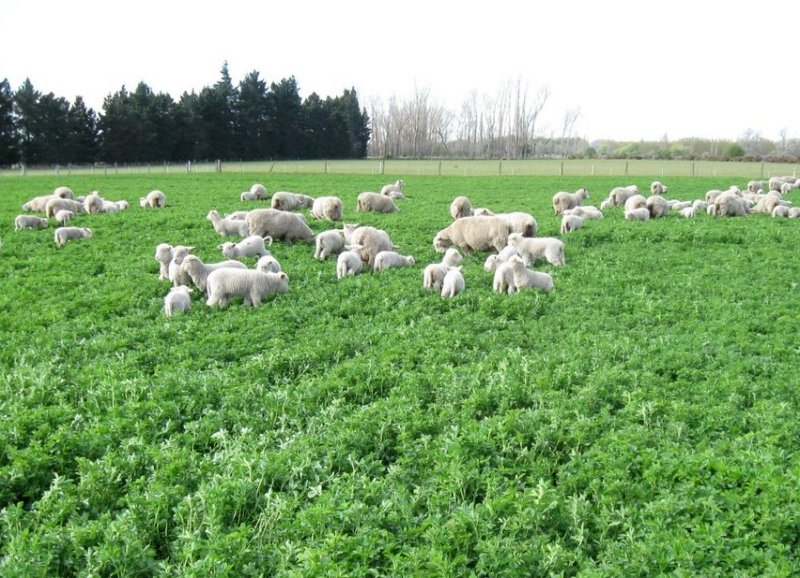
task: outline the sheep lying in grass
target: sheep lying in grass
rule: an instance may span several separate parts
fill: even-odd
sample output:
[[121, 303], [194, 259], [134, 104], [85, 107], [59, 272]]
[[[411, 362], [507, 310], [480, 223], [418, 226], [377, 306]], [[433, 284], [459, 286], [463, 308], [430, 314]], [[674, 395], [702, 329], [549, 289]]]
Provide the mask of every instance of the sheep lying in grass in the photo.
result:
[[519, 255], [523, 260], [526, 266], [532, 265], [538, 261], [543, 259], [555, 266], [561, 266], [565, 264], [565, 259], [564, 244], [561, 240], [552, 237], [526, 238], [518, 234], [512, 234], [508, 236], [508, 244], [512, 246], [518, 251]]
[[562, 192], [558, 192], [553, 196], [552, 203], [553, 208], [556, 215], [560, 214], [565, 210], [574, 208], [580, 205], [584, 199], [590, 198], [588, 192], [585, 188], [581, 188], [574, 193]]
[[202, 292], [206, 292], [207, 286], [207, 279], [211, 272], [222, 268], [247, 269], [246, 265], [236, 260], [228, 260], [216, 263], [203, 263], [199, 257], [190, 254], [185, 256], [182, 262], [181, 267], [183, 271], [189, 278], [194, 285]]
[[443, 252], [449, 247], [459, 247], [468, 253], [476, 251], [487, 251], [494, 249], [499, 252], [508, 244], [509, 234], [508, 222], [502, 217], [495, 216], [491, 217], [465, 217], [457, 219], [447, 227], [436, 234], [433, 243], [434, 249], [438, 252]]
[[311, 197], [306, 195], [282, 191], [272, 194], [270, 207], [273, 209], [283, 211], [292, 211], [301, 207], [312, 208], [314, 199]]
[[65, 199], [75, 199], [74, 193], [69, 187], [61, 186], [56, 188], [52, 194], [53, 196], [58, 197]]
[[155, 258], [159, 265], [159, 280], [169, 280], [169, 265], [173, 258], [173, 247], [166, 243], [161, 243], [156, 247], [155, 254]]
[[363, 192], [358, 195], [356, 210], [358, 212], [365, 212], [392, 213], [398, 211], [399, 208], [391, 197], [372, 192]]
[[224, 256], [229, 259], [239, 259], [245, 257], [259, 257], [271, 254], [265, 247], [265, 244], [272, 245], [272, 237], [262, 237], [258, 235], [251, 235], [238, 242], [224, 242], [218, 246]]
[[282, 240], [290, 242], [296, 240], [312, 241], [315, 236], [306, 223], [302, 215], [269, 208], [271, 209], [257, 209], [249, 212], [245, 220], [247, 227], [247, 234], [265, 237], [269, 236], [276, 240]]
[[[392, 193], [400, 193], [402, 196], [402, 191], [404, 186], [404, 182], [401, 178], [395, 182], [396, 183], [384, 185], [379, 193], [382, 195], [392, 196]], [[403, 196], [399, 197], [392, 197], [395, 198], [406, 198]]]
[[668, 188], [659, 181], [655, 181], [651, 183], [650, 188], [651, 195], [662, 195], [667, 192]]
[[463, 196], [457, 196], [452, 202], [449, 209], [452, 217], [455, 220], [473, 215], [471, 203], [467, 197]]
[[95, 214], [103, 212], [103, 200], [98, 191], [91, 191], [85, 198], [83, 202], [84, 212], [91, 214]]
[[315, 199], [312, 205], [311, 212], [312, 217], [319, 219], [328, 219], [334, 221], [340, 221], [343, 217], [343, 202], [339, 197], [333, 196], [322, 196]]
[[456, 267], [449, 267], [442, 283], [441, 296], [444, 298], [452, 298], [465, 289], [465, 280], [461, 271], [461, 266]]
[[211, 210], [207, 215], [207, 219], [211, 221], [216, 232], [222, 236], [234, 236], [247, 237], [249, 232], [248, 224], [242, 220], [226, 218], [221, 217], [217, 210]]
[[17, 215], [15, 218], [15, 231], [19, 231], [25, 229], [31, 229], [35, 230], [49, 227], [49, 223], [48, 219], [32, 215]]
[[800, 217], [800, 207], [793, 207], [788, 209], [788, 217], [791, 218], [796, 218]]
[[31, 199], [22, 205], [22, 209], [29, 212], [43, 212], [46, 210], [46, 206], [49, 201], [55, 198], [59, 198], [52, 195], [46, 195], [44, 196], [38, 196]]
[[337, 277], [340, 280], [348, 275], [354, 276], [360, 274], [363, 266], [361, 256], [356, 252], [347, 250], [340, 253], [337, 259], [336, 271]]
[[271, 272], [276, 273], [281, 272], [282, 269], [280, 264], [274, 256], [271, 255], [261, 256], [255, 266], [255, 270], [263, 272]]
[[55, 219], [60, 226], [65, 226], [67, 222], [68, 222], [75, 217], [75, 213], [73, 211], [65, 210], [60, 210], [55, 213]]
[[776, 205], [773, 210], [771, 215], [773, 218], [778, 217], [789, 217], [789, 207], [782, 205]]
[[250, 189], [250, 190], [242, 192], [240, 196], [240, 201], [259, 200], [266, 200], [267, 196], [267, 191], [263, 184], [253, 184]]
[[494, 273], [493, 282], [493, 291], [496, 293], [505, 293], [512, 294], [516, 291], [513, 278], [513, 270], [508, 262], [501, 262], [498, 263]]
[[373, 270], [377, 272], [385, 270], [389, 268], [411, 266], [415, 265], [415, 260], [413, 256], [405, 256], [393, 251], [380, 251], [375, 257]]
[[655, 219], [667, 216], [670, 210], [669, 204], [664, 197], [654, 194], [647, 198], [646, 205], [650, 213], [651, 218]]
[[638, 194], [638, 188], [635, 184], [622, 187], [616, 187], [610, 191], [609, 198], [614, 206], [623, 206], [628, 198], [633, 195]]
[[192, 281], [188, 274], [183, 268], [183, 261], [195, 247], [178, 245], [172, 248], [172, 259], [168, 266], [168, 278], [174, 286], [187, 285]]
[[222, 307], [227, 306], [230, 298], [235, 296], [244, 298], [244, 306], [258, 307], [264, 299], [276, 293], [286, 293], [289, 288], [289, 279], [285, 272], [275, 273], [244, 269], [221, 268], [208, 274], [207, 285], [208, 296], [207, 305], [211, 307], [218, 304]]
[[604, 216], [601, 210], [596, 207], [589, 205], [585, 206], [579, 206], [572, 209], [568, 209], [562, 212], [562, 215], [575, 215], [585, 220], [603, 219]]
[[445, 255], [440, 263], [433, 263], [426, 266], [423, 272], [423, 288], [431, 288], [436, 290], [440, 290], [445, 276], [449, 267], [455, 267], [461, 264], [463, 259], [460, 253], [455, 248], [450, 248], [445, 251]]
[[573, 215], [564, 215], [561, 222], [560, 233], [561, 235], [578, 230], [583, 226], [583, 219], [577, 215], [571, 214]]
[[163, 192], [158, 190], [153, 190], [148, 193], [145, 197], [141, 197], [139, 200], [140, 207], [145, 208], [161, 208], [165, 207], [166, 200]]
[[383, 230], [367, 226], [355, 228], [351, 235], [351, 241], [347, 248], [359, 254], [363, 262], [367, 263], [370, 267], [374, 267], [374, 261], [377, 254], [381, 251], [391, 251], [397, 248], [392, 242], [388, 234]]
[[345, 236], [343, 230], [333, 229], [316, 234], [315, 243], [316, 247], [315, 249], [314, 258], [323, 262], [328, 256], [340, 254], [345, 248]]
[[680, 208], [679, 214], [684, 217], [687, 218], [694, 218], [696, 215], [696, 210], [694, 206], [689, 206], [681, 209]]
[[526, 268], [523, 259], [519, 256], [510, 258], [508, 265], [512, 272], [513, 284], [515, 291], [519, 291], [525, 288], [537, 288], [547, 293], [554, 289], [553, 277], [546, 273], [534, 271]]
[[188, 312], [191, 308], [191, 299], [189, 294], [192, 289], [185, 285], [181, 285], [177, 287], [172, 287], [164, 299], [164, 311], [167, 316], [172, 317], [173, 313], [178, 311], [183, 312]]
[[84, 238], [88, 238], [92, 237], [92, 230], [88, 228], [70, 227], [60, 227], [54, 230], [54, 240], [57, 247], [60, 248], [64, 246], [67, 242]]
[[645, 207], [640, 207], [629, 211], [625, 211], [624, 216], [626, 220], [646, 221], [650, 219], [650, 211]]
[[628, 212], [636, 209], [643, 208], [647, 206], [647, 199], [642, 195], [638, 194], [634, 194], [627, 198], [624, 204], [624, 212]]
[[46, 217], [54, 217], [59, 210], [69, 210], [76, 214], [83, 213], [85, 208], [83, 204], [73, 200], [59, 197], [55, 197], [46, 203], [45, 212]]

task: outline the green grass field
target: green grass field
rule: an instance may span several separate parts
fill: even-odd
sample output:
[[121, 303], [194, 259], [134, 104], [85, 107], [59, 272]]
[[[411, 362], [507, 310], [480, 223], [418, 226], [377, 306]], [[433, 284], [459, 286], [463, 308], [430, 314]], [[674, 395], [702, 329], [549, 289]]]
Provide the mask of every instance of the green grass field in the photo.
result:
[[[620, 207], [566, 237], [566, 266], [536, 265], [555, 277], [555, 292], [494, 295], [482, 253], [465, 258], [466, 291], [451, 301], [421, 289], [423, 266], [442, 257], [431, 248], [434, 234], [449, 223], [448, 205], [455, 195], [468, 195], [475, 206], [532, 212], [543, 236], [557, 235], [559, 222], [549, 205], [553, 192], [588, 186], [594, 206], [615, 186], [633, 182], [646, 189], [653, 177], [598, 176], [490, 177], [222, 172], [217, 174], [60, 175], [0, 179], [0, 326], [0, 576], [78, 576], [793, 576], [800, 573], [800, 455], [799, 386], [800, 221], [757, 215], [736, 219], [670, 217], [644, 223], [624, 221]], [[274, 244], [271, 248], [290, 278], [290, 291], [254, 308], [209, 309], [195, 293], [192, 312], [167, 319], [162, 310], [169, 283], [159, 280], [154, 248], [162, 242], [193, 245], [203, 261], [220, 260], [220, 239], [204, 216], [214, 207], [223, 213], [265, 204], [239, 202], [238, 195], [256, 181], [270, 189], [343, 197], [346, 221], [383, 227], [417, 266], [336, 281], [334, 261], [314, 262], [312, 244]], [[52, 230], [13, 232], [13, 221], [22, 203], [59, 185], [132, 202], [126, 213], [78, 216], [72, 224], [92, 227], [94, 237], [55, 249]], [[355, 214], [355, 195], [403, 176], [409, 198], [394, 215]], [[748, 177], [665, 178], [670, 198], [693, 199]], [[155, 187], [167, 193], [167, 209], [141, 210], [136, 199]], [[308, 218], [316, 233], [332, 225]]]

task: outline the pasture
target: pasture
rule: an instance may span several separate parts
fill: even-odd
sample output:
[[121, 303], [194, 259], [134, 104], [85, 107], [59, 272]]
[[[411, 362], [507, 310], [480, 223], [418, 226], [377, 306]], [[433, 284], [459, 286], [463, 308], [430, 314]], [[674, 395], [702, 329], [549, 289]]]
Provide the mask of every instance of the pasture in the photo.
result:
[[[790, 576], [800, 574], [800, 458], [799, 383], [800, 221], [753, 215], [746, 218], [669, 217], [647, 222], [625, 222], [620, 206], [566, 236], [566, 266], [536, 265], [554, 276], [555, 291], [496, 296], [481, 253], [465, 258], [466, 291], [450, 301], [421, 288], [423, 267], [441, 258], [430, 242], [450, 221], [448, 206], [457, 194], [497, 211], [525, 210], [537, 217], [540, 236], [557, 236], [560, 221], [549, 206], [553, 192], [587, 187], [596, 206], [614, 186], [635, 183], [645, 191], [654, 177], [590, 176], [498, 177], [223, 172], [218, 174], [53, 175], [0, 178], [0, 327], [0, 576], [653, 576]], [[258, 181], [275, 190], [342, 197], [346, 221], [382, 227], [417, 266], [336, 280], [334, 261], [315, 262], [313, 244], [277, 242], [270, 248], [289, 276], [291, 289], [256, 308], [209, 309], [195, 292], [191, 312], [166, 319], [161, 308], [169, 283], [160, 280], [153, 250], [160, 243], [193, 245], [203, 261], [221, 260], [219, 236], [204, 216], [214, 207], [222, 213], [266, 206], [265, 202], [241, 203], [238, 194]], [[132, 203], [120, 214], [78, 215], [71, 224], [92, 227], [95, 236], [55, 249], [52, 229], [14, 232], [13, 223], [22, 203], [59, 185]], [[356, 195], [404, 177], [407, 197], [396, 215], [355, 214]], [[669, 198], [696, 199], [708, 189], [747, 183], [745, 177], [665, 177]], [[140, 209], [137, 199], [156, 187], [168, 196], [165, 210]], [[315, 233], [332, 226], [307, 217]]]

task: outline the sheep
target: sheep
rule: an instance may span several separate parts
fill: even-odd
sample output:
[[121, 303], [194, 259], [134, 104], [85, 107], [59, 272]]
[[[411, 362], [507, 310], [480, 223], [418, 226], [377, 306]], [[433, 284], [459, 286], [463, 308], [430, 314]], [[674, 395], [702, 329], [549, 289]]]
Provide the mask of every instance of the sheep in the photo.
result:
[[490, 255], [486, 260], [484, 264], [484, 270], [488, 272], [495, 271], [500, 264], [506, 263], [511, 256], [519, 255], [519, 251], [515, 247], [508, 245], [496, 255]]
[[203, 263], [199, 257], [190, 254], [185, 256], [180, 266], [182, 271], [201, 292], [205, 294], [207, 287], [207, 278], [211, 272], [223, 268], [246, 269], [246, 265], [236, 260], [228, 260], [216, 263]]
[[47, 218], [42, 218], [37, 216], [21, 214], [15, 217], [15, 231], [19, 231], [25, 229], [33, 229], [35, 230], [49, 227], [49, 222]]
[[352, 236], [354, 232], [361, 224], [355, 223], [344, 223], [343, 226], [342, 232], [344, 236], [346, 245], [352, 241]]
[[130, 207], [128, 201], [124, 200], [120, 200], [115, 202], [115, 203], [119, 208], [121, 210], [126, 210]]
[[799, 178], [795, 176], [781, 176], [780, 178], [785, 182], [787, 183], [794, 184], [798, 182]]
[[788, 217], [791, 218], [796, 218], [800, 217], [800, 207], [793, 207], [788, 209]]
[[172, 259], [168, 266], [168, 278], [171, 283], [172, 281], [173, 286], [177, 286], [190, 283], [191, 279], [186, 271], [185, 272], [182, 265], [184, 260], [195, 247], [178, 245], [172, 248]]
[[398, 211], [399, 208], [391, 197], [372, 192], [363, 192], [358, 195], [356, 210], [358, 212], [365, 212], [369, 211], [383, 213], [392, 213]]
[[141, 197], [139, 200], [140, 207], [145, 208], [149, 207], [154, 208], [161, 208], [165, 207], [165, 203], [166, 201], [164, 193], [158, 190], [151, 190], [145, 197]]
[[713, 204], [718, 196], [719, 196], [724, 192], [720, 190], [714, 189], [707, 191], [704, 198], [705, 202], [709, 204]]
[[623, 205], [628, 198], [633, 195], [638, 194], [638, 187], [635, 185], [629, 185], [624, 187], [614, 187], [609, 194], [609, 198], [612, 202], [613, 205], [618, 206]]
[[[388, 184], [383, 186], [380, 192], [381, 195], [389, 195], [392, 193], [397, 192], [402, 194], [402, 190], [404, 186], [404, 182], [401, 178], [392, 184]], [[405, 198], [404, 196], [397, 198]]]
[[343, 219], [343, 202], [340, 198], [333, 196], [323, 196], [315, 199], [312, 205], [311, 212], [311, 216], [317, 219], [328, 219], [334, 221], [339, 221]]
[[762, 190], [768, 187], [768, 181], [762, 181], [750, 180], [747, 185], [747, 190], [754, 193], [760, 190]]
[[240, 201], [244, 202], [249, 201], [258, 200], [258, 199], [255, 194], [250, 191], [244, 191], [240, 193]]
[[392, 199], [393, 200], [404, 200], [408, 198], [400, 191], [392, 191], [382, 195], [388, 197]]
[[189, 293], [191, 292], [191, 288], [185, 285], [181, 285], [177, 287], [172, 287], [164, 299], [164, 311], [167, 317], [171, 317], [175, 311], [188, 312], [191, 308], [191, 299]]
[[682, 210], [685, 208], [693, 206], [693, 201], [685, 201], [669, 200], [667, 201], [671, 211], [675, 211], [677, 212]]
[[503, 262], [497, 264], [493, 279], [493, 291], [496, 293], [505, 293], [512, 294], [516, 291], [513, 278], [513, 271], [508, 262]]
[[315, 240], [316, 247], [315, 249], [314, 258], [323, 262], [328, 256], [340, 254], [345, 249], [345, 238], [343, 230], [333, 229], [317, 234]]
[[270, 237], [277, 240], [293, 241], [297, 239], [305, 241], [314, 241], [314, 234], [301, 215], [270, 208], [271, 209], [258, 209], [249, 212], [245, 220], [248, 235], [259, 235], [263, 237]]
[[614, 203], [612, 199], [608, 198], [602, 201], [599, 208], [602, 212], [613, 207]]
[[455, 220], [466, 217], [473, 216], [471, 202], [466, 196], [457, 196], [452, 202], [449, 209], [452, 217]]
[[207, 219], [211, 221], [214, 228], [221, 236], [228, 236], [233, 235], [243, 237], [247, 237], [249, 233], [249, 228], [246, 220], [231, 219], [227, 218], [221, 218], [217, 210], [211, 210], [207, 215]]
[[562, 212], [562, 215], [575, 215], [585, 220], [591, 220], [604, 218], [602, 211], [596, 207], [589, 205], [585, 206], [579, 206], [572, 209], [568, 209]]
[[358, 275], [362, 269], [362, 260], [359, 254], [353, 251], [348, 250], [341, 252], [337, 258], [336, 272], [338, 280], [340, 280], [347, 275]]
[[534, 264], [538, 260], [544, 259], [551, 264], [557, 266], [561, 266], [565, 264], [564, 242], [554, 237], [527, 238], [515, 233], [508, 236], [508, 244], [514, 247], [527, 266]]
[[528, 213], [522, 212], [513, 212], [511, 213], [499, 213], [493, 216], [501, 217], [507, 221], [509, 228], [509, 232], [515, 232], [527, 237], [535, 237], [538, 230], [538, 225], [534, 217]]
[[56, 188], [52, 194], [52, 196], [67, 199], [74, 200], [75, 196], [72, 190], [68, 187], [64, 186], [61, 186]]
[[567, 233], [575, 231], [579, 229], [583, 226], [583, 219], [576, 215], [564, 215], [561, 222], [560, 233], [563, 235]]
[[650, 191], [651, 195], [662, 195], [668, 191], [668, 187], [664, 185], [659, 181], [653, 181], [650, 186]]
[[717, 197], [713, 205], [715, 207], [713, 215], [718, 216], [739, 216], [743, 217], [748, 215], [748, 210], [744, 199], [733, 194], [727, 192]]
[[377, 272], [385, 270], [389, 268], [398, 267], [411, 266], [415, 265], [415, 260], [413, 256], [404, 256], [394, 251], [381, 251], [375, 255], [373, 270]]
[[783, 204], [781, 194], [777, 191], [771, 191], [768, 193], [760, 197], [758, 201], [753, 208], [751, 212], [758, 213], [771, 214], [775, 207]]
[[668, 215], [670, 209], [666, 199], [662, 196], [655, 194], [647, 198], [646, 206], [650, 212], [651, 218], [656, 219]]
[[781, 194], [786, 194], [791, 191], [797, 188], [800, 188], [800, 183], [796, 183], [784, 182], [780, 189]]
[[650, 212], [646, 207], [641, 207], [625, 212], [624, 216], [626, 220], [646, 221], [650, 219]]
[[103, 200], [98, 191], [91, 191], [86, 197], [83, 202], [84, 206], [84, 211], [90, 214], [94, 214], [102, 212], [103, 206]]
[[66, 223], [75, 217], [75, 212], [63, 209], [55, 212], [55, 218], [59, 225], [62, 226], [66, 225]]
[[57, 197], [53, 195], [47, 195], [43, 196], [38, 196], [31, 199], [22, 205], [22, 209], [29, 212], [43, 212], [46, 210], [46, 206], [49, 201]]
[[470, 216], [497, 216], [494, 212], [487, 208], [483, 207], [479, 207], [472, 210], [472, 215]]
[[779, 217], [789, 217], [789, 207], [782, 205], [776, 205], [773, 210], [771, 214], [772, 218]]
[[259, 235], [251, 235], [236, 243], [230, 242], [225, 242], [218, 246], [224, 256], [230, 259], [238, 259], [244, 257], [259, 257], [271, 254], [265, 247], [265, 241], [267, 245], [272, 245], [272, 238], [268, 237], [264, 238]]
[[699, 212], [706, 211], [708, 204], [706, 201], [700, 199], [696, 199], [698, 200], [693, 201], [692, 205], [696, 212]]
[[696, 208], [693, 206], [689, 206], [681, 209], [680, 208], [679, 214], [684, 217], [687, 218], [694, 218], [696, 215]]
[[239, 220], [244, 221], [249, 211], [234, 211], [234, 212], [226, 214], [222, 217], [225, 219], [234, 220]]
[[548, 293], [554, 289], [554, 285], [552, 276], [546, 273], [534, 271], [526, 268], [525, 264], [522, 258], [518, 256], [510, 258], [508, 265], [512, 272], [514, 291], [519, 291], [525, 288], [536, 288], [540, 289], [546, 293]]
[[272, 272], [276, 273], [281, 272], [282, 269], [280, 264], [274, 256], [271, 255], [261, 256], [255, 266], [255, 270], [263, 272]]
[[250, 190], [242, 192], [240, 195], [240, 200], [244, 202], [250, 200], [265, 200], [267, 196], [267, 191], [265, 187], [261, 184], [253, 184], [250, 189]]
[[305, 195], [282, 191], [280, 191], [273, 194], [272, 196], [270, 205], [272, 209], [284, 211], [290, 211], [302, 207], [312, 208], [314, 199], [312, 197]]
[[166, 243], [161, 243], [156, 247], [155, 254], [155, 259], [159, 264], [159, 280], [169, 280], [169, 264], [173, 258], [173, 247]]
[[388, 234], [383, 230], [367, 226], [356, 228], [351, 235], [351, 242], [345, 247], [349, 250], [357, 252], [363, 261], [371, 267], [374, 266], [374, 260], [377, 254], [381, 251], [389, 251], [397, 248], [392, 242]]
[[558, 192], [553, 196], [552, 203], [553, 208], [556, 215], [561, 214], [564, 210], [573, 208], [581, 204], [583, 200], [589, 198], [588, 192], [584, 187], [574, 193], [562, 192]]
[[446, 251], [441, 263], [448, 267], [452, 267], [460, 265], [463, 260], [462, 256], [457, 249], [453, 248], [448, 248]]
[[102, 201], [102, 207], [100, 212], [107, 213], [115, 213], [119, 212], [123, 210], [123, 206], [118, 202], [109, 201], [104, 199]]
[[466, 252], [495, 250], [500, 251], [508, 244], [509, 232], [509, 224], [503, 217], [465, 217], [457, 219], [447, 227], [437, 233], [433, 241], [434, 249], [438, 252], [443, 252], [449, 247], [454, 246], [462, 248]]
[[465, 289], [465, 281], [462, 273], [461, 272], [461, 266], [456, 267], [449, 267], [442, 283], [441, 296], [444, 298], [452, 298]]
[[208, 296], [207, 305], [211, 307], [218, 304], [222, 307], [226, 307], [231, 296], [243, 297], [245, 307], [250, 306], [256, 307], [260, 305], [261, 301], [272, 294], [289, 292], [289, 279], [285, 272], [274, 273], [245, 269], [222, 268], [211, 272], [208, 276], [207, 287]]
[[786, 181], [781, 177], [774, 176], [770, 178], [768, 182], [768, 187], [770, 191], [780, 191], [782, 186]]
[[57, 248], [63, 247], [67, 242], [84, 238], [92, 238], [92, 230], [88, 228], [70, 227], [60, 227], [54, 230], [54, 240]]
[[634, 194], [627, 198], [624, 204], [624, 212], [628, 212], [636, 209], [646, 207], [647, 201], [646, 197], [642, 195], [638, 194]]
[[432, 288], [438, 291], [441, 289], [442, 283], [449, 267], [454, 267], [460, 265], [463, 259], [460, 253], [455, 248], [448, 248], [444, 256], [440, 263], [434, 263], [427, 265], [423, 272], [423, 288]]

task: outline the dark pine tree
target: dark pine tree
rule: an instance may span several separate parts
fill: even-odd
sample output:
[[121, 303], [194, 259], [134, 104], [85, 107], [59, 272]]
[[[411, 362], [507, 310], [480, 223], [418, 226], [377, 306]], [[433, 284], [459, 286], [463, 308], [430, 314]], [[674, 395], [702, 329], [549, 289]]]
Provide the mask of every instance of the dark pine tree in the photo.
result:
[[266, 82], [260, 79], [258, 71], [252, 71], [239, 83], [237, 107], [235, 111], [235, 152], [238, 157], [245, 160], [254, 160], [266, 158], [267, 154], [267, 138], [269, 127], [267, 112], [268, 103]]
[[130, 97], [124, 85], [119, 92], [108, 95], [104, 100], [103, 111], [98, 122], [100, 139], [100, 158], [107, 162], [124, 162], [134, 160], [137, 153], [138, 128]]
[[41, 158], [39, 162], [50, 164], [66, 164], [70, 162], [69, 137], [70, 133], [69, 126], [69, 103], [64, 97], [56, 97], [52, 92], [41, 96], [37, 105], [37, 129], [38, 137], [41, 141]]
[[17, 141], [16, 132], [14, 124], [14, 95], [7, 79], [3, 79], [0, 83], [0, 165], [10, 165], [19, 162], [19, 155], [17, 149]]
[[294, 77], [281, 80], [278, 84], [272, 83], [267, 96], [267, 107], [269, 122], [269, 128], [270, 156], [282, 159], [294, 159], [303, 157], [303, 122], [302, 105], [297, 83]]
[[42, 162], [41, 139], [39, 132], [38, 103], [41, 97], [41, 93], [35, 90], [30, 80], [26, 78], [22, 85], [18, 88], [14, 95], [14, 102], [13, 106], [15, 122], [17, 133], [17, 147], [21, 162], [28, 165]]
[[81, 96], [77, 96], [70, 108], [68, 116], [69, 135], [68, 139], [69, 161], [73, 163], [92, 163], [97, 159], [98, 149], [98, 139], [97, 118], [93, 109], [87, 108]]
[[228, 70], [227, 61], [222, 68], [220, 80], [211, 88], [207, 87], [203, 88], [199, 95], [198, 110], [201, 121], [202, 128], [205, 133], [205, 146], [201, 153], [201, 157], [207, 159], [233, 159], [234, 147], [234, 124], [238, 98], [238, 92], [233, 86]]

